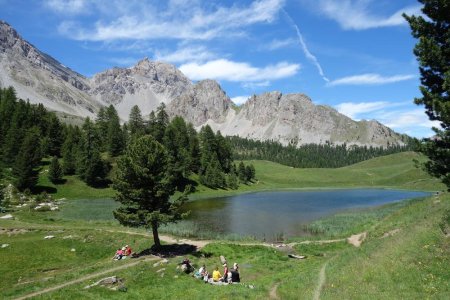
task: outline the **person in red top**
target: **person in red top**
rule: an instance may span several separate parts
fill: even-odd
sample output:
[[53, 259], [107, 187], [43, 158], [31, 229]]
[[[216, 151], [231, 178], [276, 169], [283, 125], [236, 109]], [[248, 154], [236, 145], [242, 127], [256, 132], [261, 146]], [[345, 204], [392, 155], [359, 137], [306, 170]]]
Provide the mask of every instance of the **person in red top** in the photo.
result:
[[127, 246], [126, 244], [125, 249], [124, 255], [127, 256], [131, 256], [132, 252], [131, 246], [130, 248], [128, 244]]
[[224, 266], [223, 281], [226, 282], [227, 282], [227, 279], [229, 270], [226, 263], [222, 266]]

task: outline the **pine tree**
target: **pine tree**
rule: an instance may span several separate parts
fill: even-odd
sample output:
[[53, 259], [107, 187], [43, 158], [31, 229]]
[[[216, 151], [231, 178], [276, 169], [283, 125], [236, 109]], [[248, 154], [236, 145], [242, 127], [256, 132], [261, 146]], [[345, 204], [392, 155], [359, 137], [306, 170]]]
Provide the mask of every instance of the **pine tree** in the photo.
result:
[[420, 150], [430, 159], [424, 164], [426, 168], [431, 175], [440, 178], [450, 189], [450, 4], [448, 0], [418, 0], [424, 5], [422, 11], [426, 18], [422, 16], [410, 16], [404, 15], [412, 30], [412, 35], [419, 40], [414, 49], [414, 52], [420, 64], [419, 68], [421, 75], [421, 84], [420, 89], [423, 97], [414, 99], [416, 104], [425, 106], [425, 111], [430, 120], [440, 121], [440, 128], [433, 128], [436, 134], [433, 138], [425, 140]]
[[27, 131], [26, 135], [21, 145], [20, 150], [16, 158], [13, 168], [12, 173], [16, 179], [15, 184], [18, 189], [22, 191], [26, 189], [33, 189], [37, 183], [38, 179], [38, 171], [37, 169], [40, 164], [41, 158], [40, 146], [40, 142], [39, 138], [41, 134], [40, 130], [36, 127], [32, 127], [31, 129]]
[[49, 122], [48, 129], [46, 135], [48, 139], [48, 146], [47, 151], [49, 152], [44, 153], [45, 155], [56, 156], [61, 156], [61, 147], [63, 143], [64, 139], [63, 132], [63, 128], [61, 123], [55, 114], [50, 114], [49, 117]]
[[63, 169], [63, 173], [66, 175], [71, 175], [75, 174], [76, 168], [76, 157], [77, 157], [76, 153], [78, 146], [78, 138], [81, 134], [78, 127], [74, 128], [70, 125], [66, 130], [66, 137], [62, 147]]
[[238, 176], [241, 183], [245, 183], [247, 182], [247, 178], [246, 169], [244, 163], [242, 161], [239, 163], [238, 170]]
[[161, 103], [158, 107], [157, 109], [155, 122], [154, 126], [154, 130], [152, 134], [157, 141], [161, 143], [163, 142], [163, 139], [165, 131], [169, 123], [169, 117], [166, 111], [165, 110], [166, 107], [164, 103]]
[[120, 124], [120, 120], [117, 112], [114, 106], [110, 105], [107, 110], [106, 113], [108, 117], [107, 140], [106, 145], [107, 143], [107, 149], [111, 156], [117, 156], [121, 154], [125, 146], [125, 137], [121, 128]]
[[61, 182], [63, 178], [63, 171], [59, 162], [58, 158], [55, 155], [52, 159], [49, 167], [48, 176], [49, 179], [52, 183], [57, 184]]
[[234, 164], [232, 164], [230, 170], [230, 174], [229, 172], [227, 180], [228, 178], [227, 184], [229, 188], [233, 189], [237, 189], [239, 186], [238, 177], [237, 177], [235, 168]]
[[91, 186], [96, 186], [103, 183], [109, 171], [109, 167], [107, 163], [102, 160], [99, 149], [99, 139], [95, 128], [91, 121], [87, 118], [83, 125], [83, 131], [78, 152], [77, 153], [77, 173], [81, 179]]
[[96, 117], [95, 122], [96, 127], [98, 131], [98, 135], [100, 140], [101, 151], [105, 151], [107, 147], [107, 140], [108, 134], [109, 120], [105, 107], [101, 107]]
[[124, 154], [117, 161], [117, 169], [113, 187], [117, 191], [116, 200], [120, 202], [121, 206], [114, 211], [114, 216], [121, 224], [134, 227], [143, 226], [147, 228], [152, 228], [154, 243], [154, 247], [158, 248], [161, 246], [158, 231], [159, 226], [171, 222], [175, 222], [184, 216], [178, 211], [180, 207], [187, 198], [181, 197], [171, 202], [170, 198], [174, 193], [175, 189], [169, 178], [168, 161], [168, 156], [165, 148], [151, 136], [147, 135], [133, 140], [127, 148]]
[[145, 132], [145, 127], [140, 108], [136, 105], [134, 105], [131, 110], [129, 115], [128, 128], [132, 136], [141, 136], [146, 133]]

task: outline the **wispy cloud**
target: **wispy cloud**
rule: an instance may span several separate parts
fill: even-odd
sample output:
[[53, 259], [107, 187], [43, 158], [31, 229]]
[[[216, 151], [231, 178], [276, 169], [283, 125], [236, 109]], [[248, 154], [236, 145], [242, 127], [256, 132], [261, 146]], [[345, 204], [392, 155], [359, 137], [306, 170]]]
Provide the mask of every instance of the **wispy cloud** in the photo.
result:
[[336, 109], [341, 113], [353, 119], [357, 120], [359, 119], [361, 114], [365, 114], [385, 108], [389, 103], [387, 102], [381, 101], [377, 101], [379, 102], [362, 102], [358, 103], [348, 102], [341, 103], [335, 106]]
[[308, 60], [310, 60], [316, 67], [317, 68], [320, 75], [324, 81], [329, 82], [329, 79], [325, 76], [322, 68], [318, 60], [309, 50], [298, 27], [294, 21], [287, 12], [283, 9], [284, 14], [285, 14], [287, 19], [291, 25], [295, 30], [300, 44], [304, 53]]
[[232, 97], [231, 100], [237, 105], [241, 105], [243, 104], [248, 100], [249, 96], [235, 96], [237, 97]]
[[[133, 40], [171, 39], [182, 40], [209, 40], [221, 36], [225, 33], [229, 35], [242, 34], [241, 29], [257, 23], [271, 23], [276, 19], [279, 11], [284, 4], [284, 0], [257, 0], [246, 6], [236, 5], [229, 7], [222, 6], [210, 6], [206, 8], [196, 1], [191, 2], [178, 0], [170, 2], [166, 5], [156, 1], [152, 2], [118, 0], [105, 2], [95, 2], [95, 9], [99, 14], [99, 20], [87, 27], [80, 23], [67, 20], [61, 23], [59, 27], [59, 32], [69, 37], [77, 40], [94, 41]], [[214, 11], [208, 8], [210, 7], [215, 7]]]
[[293, 76], [298, 72], [300, 65], [296, 64], [292, 64], [285, 62], [281, 62], [274, 65], [269, 65], [262, 68], [255, 67], [245, 62], [237, 62], [224, 59], [217, 59], [201, 64], [194, 62], [181, 65], [179, 68], [182, 72], [192, 80], [212, 79], [239, 82], [241, 81], [246, 82], [272, 80]]
[[349, 85], [376, 85], [392, 83], [408, 80], [416, 78], [416, 75], [405, 75], [383, 76], [378, 74], [372, 73], [367, 73], [369, 74], [364, 74], [345, 77], [337, 79], [331, 81], [327, 84], [328, 86]]
[[109, 58], [108, 61], [118, 65], [119, 66], [131, 66], [137, 63], [138, 60], [139, 62], [139, 59], [134, 57], [111, 57], [113, 58]]
[[160, 61], [164, 61], [173, 63], [196, 62], [202, 62], [216, 58], [216, 54], [213, 53], [204, 46], [196, 46], [194, 47], [184, 47], [180, 48], [173, 52], [167, 51], [156, 51], [155, 55], [155, 59]]
[[265, 46], [261, 47], [262, 48], [265, 50], [274, 51], [272, 50], [277, 50], [283, 48], [289, 47], [296, 44], [296, 40], [292, 38], [289, 38], [280, 40], [279, 39], [275, 39], [271, 41]]
[[270, 81], [266, 80], [265, 81], [257, 82], [245, 82], [241, 84], [242, 87], [247, 89], [254, 90], [259, 88], [266, 87], [270, 86]]
[[67, 15], [84, 14], [88, 13], [89, 11], [88, 7], [89, 5], [88, 1], [84, 0], [48, 0], [44, 2], [44, 5], [50, 9], [58, 13]]
[[439, 126], [439, 122], [429, 120], [423, 109], [419, 108], [412, 103], [412, 101], [399, 102], [387, 101], [377, 101], [373, 102], [346, 102], [335, 105], [335, 108], [341, 113], [355, 120], [368, 119], [374, 119], [395, 130], [418, 138], [427, 137], [433, 135], [431, 128]]
[[421, 13], [420, 9], [420, 5], [407, 6], [393, 13], [381, 15], [376, 14], [370, 10], [371, 0], [305, 0], [310, 3], [314, 10], [330, 19], [336, 21], [344, 30], [361, 30], [384, 27], [397, 26], [407, 24], [401, 14], [406, 13], [409, 15], [413, 14], [417, 15]]

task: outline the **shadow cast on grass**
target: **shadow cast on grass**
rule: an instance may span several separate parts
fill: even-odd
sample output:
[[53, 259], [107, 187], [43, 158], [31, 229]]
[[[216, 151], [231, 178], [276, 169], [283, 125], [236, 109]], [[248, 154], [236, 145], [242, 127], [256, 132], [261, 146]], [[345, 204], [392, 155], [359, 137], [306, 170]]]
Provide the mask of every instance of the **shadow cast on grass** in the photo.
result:
[[189, 254], [195, 254], [197, 251], [197, 247], [193, 245], [185, 244], [172, 244], [168, 245], [161, 245], [161, 246], [157, 248], [153, 246], [138, 253], [137, 252], [137, 257], [139, 257], [149, 255], [155, 255], [157, 256], [166, 258], [167, 257], [172, 257], [181, 256]]

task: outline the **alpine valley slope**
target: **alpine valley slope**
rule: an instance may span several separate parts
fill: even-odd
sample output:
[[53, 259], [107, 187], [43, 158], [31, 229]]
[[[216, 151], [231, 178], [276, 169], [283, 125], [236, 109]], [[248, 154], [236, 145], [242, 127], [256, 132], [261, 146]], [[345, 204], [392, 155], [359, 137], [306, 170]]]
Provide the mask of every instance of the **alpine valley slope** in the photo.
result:
[[0, 20], [0, 86], [4, 87], [13, 86], [21, 99], [28, 99], [32, 103], [41, 103], [51, 110], [79, 117], [94, 117], [100, 107], [114, 104], [122, 120], [127, 120], [132, 106], [138, 105], [143, 115], [147, 115], [161, 103], [165, 103], [170, 116], [180, 115], [199, 128], [207, 123], [215, 130], [219, 130], [225, 135], [234, 135], [259, 140], [274, 140], [284, 144], [293, 143], [298, 145], [310, 143], [322, 144], [328, 142], [339, 144], [375, 146], [404, 145], [408, 137], [398, 134], [376, 121], [355, 121], [345, 116], [328, 106], [314, 105], [310, 98], [303, 94], [283, 94], [279, 92], [270, 92], [253, 96], [241, 107], [236, 107], [217, 82], [210, 80], [204, 80], [193, 84], [184, 74], [171, 64], [143, 59], [131, 68], [112, 68], [88, 78], [68, 68], [50, 56], [42, 52], [21, 37], [9, 24]]

